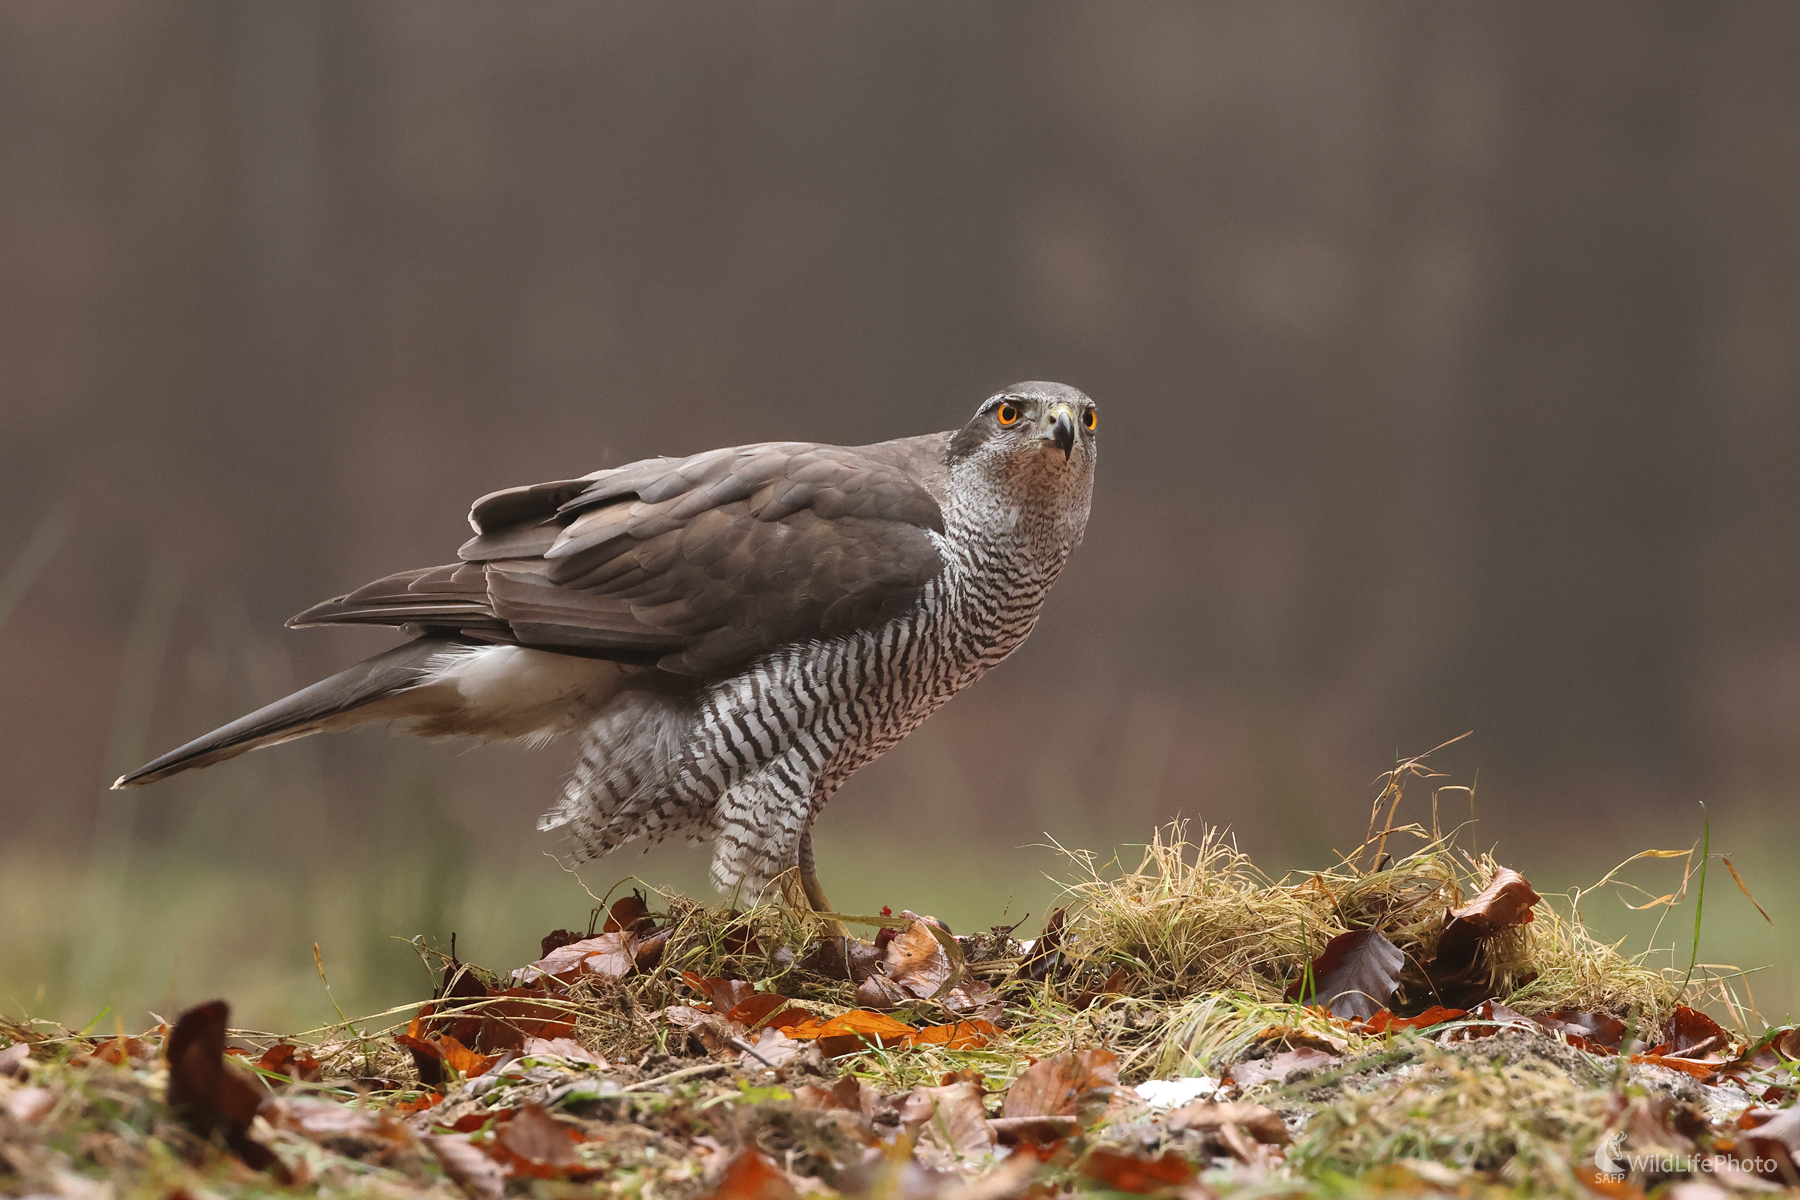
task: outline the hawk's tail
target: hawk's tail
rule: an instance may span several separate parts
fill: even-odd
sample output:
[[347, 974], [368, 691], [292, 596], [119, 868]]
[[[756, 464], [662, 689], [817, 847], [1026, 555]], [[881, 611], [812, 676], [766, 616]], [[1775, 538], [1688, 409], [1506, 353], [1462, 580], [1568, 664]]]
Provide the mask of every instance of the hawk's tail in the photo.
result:
[[116, 789], [153, 782], [189, 769], [212, 765], [251, 750], [330, 730], [346, 729], [363, 723], [403, 715], [376, 703], [411, 687], [427, 673], [429, 660], [454, 645], [454, 639], [431, 637], [417, 640], [375, 656], [245, 716], [172, 751], [121, 777], [112, 786]]

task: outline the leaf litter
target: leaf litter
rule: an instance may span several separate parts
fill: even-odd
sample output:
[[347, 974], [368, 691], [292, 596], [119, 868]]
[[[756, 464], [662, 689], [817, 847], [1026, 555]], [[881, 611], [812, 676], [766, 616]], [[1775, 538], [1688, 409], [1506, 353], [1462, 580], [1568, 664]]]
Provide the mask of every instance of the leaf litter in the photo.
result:
[[[496, 974], [441, 954], [438, 988], [417, 1006], [284, 1039], [228, 1028], [228, 1005], [214, 1000], [138, 1036], [90, 1037], [31, 1021], [0, 1025], [0, 1194], [184, 1200], [271, 1193], [468, 1197], [586, 1195], [754, 1200], [820, 1195], [981, 1200], [1104, 1192], [1180, 1197], [1398, 1193], [1636, 1195], [1657, 1184], [1753, 1190], [1800, 1184], [1799, 1028], [1752, 1029], [1728, 984], [1703, 972], [1701, 989], [1587, 935], [1575, 896], [1543, 898], [1520, 873], [1417, 827], [1393, 825], [1406, 781], [1431, 775], [1414, 759], [1388, 774], [1368, 843], [1325, 871], [1272, 880], [1216, 830], [1165, 826], [1130, 867], [1075, 851], [1067, 901], [1031, 940], [1004, 926], [966, 937], [917, 912], [868, 917], [701, 904], [681, 896], [634, 892], [609, 907], [599, 929], [552, 931], [534, 962]], [[1600, 1172], [1609, 1147], [1625, 1172]]]

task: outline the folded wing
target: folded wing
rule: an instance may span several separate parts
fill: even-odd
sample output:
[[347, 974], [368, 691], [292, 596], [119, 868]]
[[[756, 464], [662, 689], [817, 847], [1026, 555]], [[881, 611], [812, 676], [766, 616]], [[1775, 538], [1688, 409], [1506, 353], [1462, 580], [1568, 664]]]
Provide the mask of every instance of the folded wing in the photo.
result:
[[648, 459], [581, 478], [495, 492], [476, 502], [469, 517], [477, 535], [460, 549], [460, 562], [391, 576], [299, 614], [290, 624], [383, 624], [649, 664], [683, 675], [711, 676], [777, 647], [878, 625], [913, 606], [942, 565], [929, 531], [942, 531], [942, 457], [949, 433], [863, 447], [771, 443], [724, 449], [684, 458]]

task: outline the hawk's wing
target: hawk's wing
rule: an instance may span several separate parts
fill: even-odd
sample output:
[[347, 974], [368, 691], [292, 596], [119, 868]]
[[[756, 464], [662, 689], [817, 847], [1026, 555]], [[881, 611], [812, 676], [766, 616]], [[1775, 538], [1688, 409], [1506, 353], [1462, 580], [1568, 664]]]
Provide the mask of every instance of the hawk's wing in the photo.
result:
[[875, 626], [912, 607], [942, 563], [928, 530], [942, 531], [943, 455], [950, 433], [853, 448], [800, 443], [770, 443], [716, 450], [686, 458], [653, 458], [572, 480], [499, 491], [476, 501], [469, 518], [478, 535], [460, 549], [461, 563], [392, 575], [299, 614], [290, 625], [349, 624], [408, 625], [551, 649], [655, 664], [681, 674], [708, 675], [778, 646]]

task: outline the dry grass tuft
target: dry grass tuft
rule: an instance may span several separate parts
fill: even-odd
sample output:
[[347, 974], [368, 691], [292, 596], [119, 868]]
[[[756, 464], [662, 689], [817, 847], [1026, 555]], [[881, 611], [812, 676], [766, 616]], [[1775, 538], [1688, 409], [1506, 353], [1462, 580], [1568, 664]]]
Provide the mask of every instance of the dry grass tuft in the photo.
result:
[[[1420, 965], [1433, 959], [1448, 911], [1483, 889], [1501, 867], [1491, 857], [1463, 852], [1413, 826], [1385, 830], [1382, 842], [1410, 833], [1425, 844], [1395, 861], [1379, 855], [1380, 869], [1363, 871], [1352, 854], [1330, 870], [1276, 880], [1263, 873], [1217, 829], [1205, 828], [1191, 841], [1185, 822], [1159, 828], [1135, 865], [1105, 864], [1086, 851], [1065, 851], [1078, 870], [1070, 884], [1069, 951], [1089, 979], [1113, 978], [1126, 999], [1115, 1004], [1113, 1018], [1139, 1030], [1133, 1064], [1158, 1074], [1230, 1061], [1256, 1031], [1272, 1024], [1304, 1029], [1316, 1016], [1282, 998], [1331, 938], [1352, 928], [1377, 927], [1406, 955], [1407, 966], [1393, 1004], [1396, 1012], [1418, 1011], [1440, 1001]], [[1546, 900], [1534, 908], [1534, 919], [1486, 941], [1482, 992], [1528, 1015], [1566, 1008], [1609, 1012], [1653, 1029], [1673, 1011], [1679, 987], [1669, 975], [1594, 939], [1580, 921]]]

